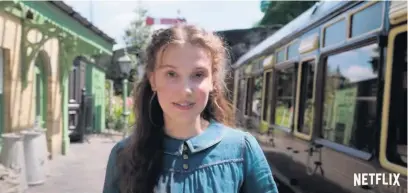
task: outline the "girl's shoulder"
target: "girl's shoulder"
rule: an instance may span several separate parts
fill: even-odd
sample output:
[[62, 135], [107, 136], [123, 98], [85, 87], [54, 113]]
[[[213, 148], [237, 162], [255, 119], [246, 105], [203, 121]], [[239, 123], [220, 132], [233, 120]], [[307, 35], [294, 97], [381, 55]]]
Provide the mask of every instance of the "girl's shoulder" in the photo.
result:
[[253, 149], [260, 149], [260, 146], [256, 138], [250, 132], [246, 131], [243, 129], [238, 127], [236, 128], [230, 127], [220, 123], [218, 123], [221, 128], [223, 131], [223, 136], [222, 143], [226, 144], [237, 145], [241, 145], [245, 152], [246, 151]]
[[130, 136], [126, 137], [115, 143], [112, 149], [111, 150], [111, 157], [114, 156], [116, 156], [119, 152], [120, 151], [125, 148], [125, 147], [130, 141]]
[[254, 138], [254, 137], [251, 133], [244, 129], [239, 127], [231, 127], [218, 122], [215, 123], [219, 126], [218, 127], [223, 129], [226, 136], [233, 139], [250, 138]]

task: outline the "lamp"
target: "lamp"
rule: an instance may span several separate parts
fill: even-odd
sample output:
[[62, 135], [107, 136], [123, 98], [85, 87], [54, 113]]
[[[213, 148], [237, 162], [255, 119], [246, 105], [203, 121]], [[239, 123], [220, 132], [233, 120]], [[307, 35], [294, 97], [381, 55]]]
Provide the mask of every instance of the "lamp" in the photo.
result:
[[127, 120], [130, 113], [127, 109], [127, 105], [126, 103], [127, 99], [128, 81], [129, 76], [132, 69], [132, 61], [130, 57], [126, 54], [123, 55], [123, 56], [118, 59], [119, 66], [120, 68], [120, 72], [124, 75], [122, 84], [123, 88], [122, 90], [123, 104], [123, 113], [122, 111], [123, 119], [123, 125], [124, 123], [122, 130], [123, 134], [123, 138], [125, 138], [127, 134], [127, 129], [128, 122]]
[[132, 65], [132, 62], [129, 56], [125, 54], [125, 55], [119, 58], [118, 61], [120, 67], [120, 71], [123, 75], [124, 73], [125, 79], [127, 79], [130, 73]]

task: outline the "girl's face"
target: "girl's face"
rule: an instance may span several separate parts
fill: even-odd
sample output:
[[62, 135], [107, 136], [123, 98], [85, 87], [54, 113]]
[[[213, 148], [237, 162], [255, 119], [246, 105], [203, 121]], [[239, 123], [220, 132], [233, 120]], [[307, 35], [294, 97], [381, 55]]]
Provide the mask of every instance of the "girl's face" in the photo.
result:
[[213, 88], [211, 59], [205, 49], [200, 47], [189, 44], [185, 44], [183, 45], [169, 45], [162, 54], [158, 54], [157, 62], [154, 71], [149, 78], [153, 90], [157, 92], [158, 100], [166, 118], [179, 122], [193, 121], [199, 116], [206, 106], [210, 92]]

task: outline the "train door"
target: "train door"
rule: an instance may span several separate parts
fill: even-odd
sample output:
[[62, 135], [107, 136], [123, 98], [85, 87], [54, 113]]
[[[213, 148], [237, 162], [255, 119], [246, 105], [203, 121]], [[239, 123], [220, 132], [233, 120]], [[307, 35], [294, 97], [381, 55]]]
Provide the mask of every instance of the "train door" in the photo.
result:
[[297, 69], [297, 63], [287, 63], [289, 64], [277, 65], [274, 71], [274, 87], [273, 92], [275, 92], [273, 98], [273, 117], [272, 123], [273, 127], [278, 128], [285, 131], [289, 133], [293, 130], [293, 125], [296, 98], [297, 76], [298, 67]]
[[381, 129], [380, 152], [380, 164], [386, 169], [392, 172], [397, 172], [407, 176], [407, 96], [407, 25], [405, 24], [392, 29], [389, 34], [387, 56], [385, 72], [385, 78], [382, 121]]
[[294, 134], [298, 137], [305, 140], [309, 140], [311, 139], [313, 124], [314, 116], [313, 118], [314, 106], [314, 91], [315, 85], [314, 83], [316, 71], [316, 61], [315, 57], [309, 58], [303, 60], [300, 64], [298, 74], [298, 78], [297, 85], [298, 83], [296, 98], [296, 108]]

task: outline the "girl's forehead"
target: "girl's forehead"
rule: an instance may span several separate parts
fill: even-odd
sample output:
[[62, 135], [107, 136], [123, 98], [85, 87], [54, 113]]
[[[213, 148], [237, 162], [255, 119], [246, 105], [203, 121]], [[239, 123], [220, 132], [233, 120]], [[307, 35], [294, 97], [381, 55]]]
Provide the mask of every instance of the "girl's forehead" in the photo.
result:
[[159, 65], [162, 64], [170, 64], [195, 63], [199, 63], [203, 65], [206, 64], [211, 64], [211, 58], [209, 53], [208, 50], [202, 47], [197, 45], [187, 44], [182, 44], [180, 45], [169, 45], [160, 52], [162, 53], [158, 55], [160, 56], [161, 54]]

